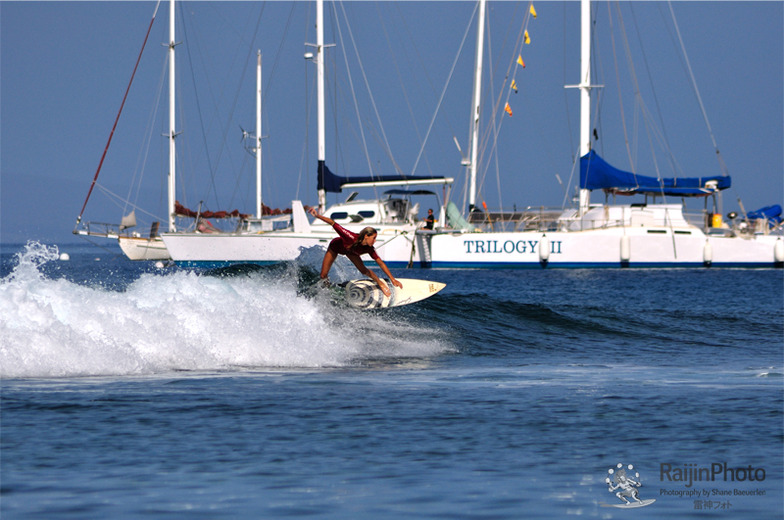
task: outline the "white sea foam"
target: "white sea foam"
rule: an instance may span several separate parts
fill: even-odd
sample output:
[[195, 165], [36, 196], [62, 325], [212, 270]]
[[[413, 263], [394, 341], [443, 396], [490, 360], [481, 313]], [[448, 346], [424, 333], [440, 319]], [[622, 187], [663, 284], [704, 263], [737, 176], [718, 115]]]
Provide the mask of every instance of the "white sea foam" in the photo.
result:
[[143, 275], [122, 292], [76, 284], [64, 279], [51, 280], [42, 274], [40, 264], [58, 259], [57, 248], [31, 243], [17, 258], [17, 266], [0, 283], [0, 377], [64, 377], [98, 375], [152, 374], [178, 370], [223, 370], [238, 367], [324, 367], [345, 366], [380, 358], [430, 357], [451, 349], [445, 342], [433, 337], [433, 331], [384, 314], [365, 313], [333, 305], [327, 295], [309, 299], [297, 295], [296, 276], [272, 276], [255, 273], [245, 276], [222, 277], [202, 276], [186, 271]]

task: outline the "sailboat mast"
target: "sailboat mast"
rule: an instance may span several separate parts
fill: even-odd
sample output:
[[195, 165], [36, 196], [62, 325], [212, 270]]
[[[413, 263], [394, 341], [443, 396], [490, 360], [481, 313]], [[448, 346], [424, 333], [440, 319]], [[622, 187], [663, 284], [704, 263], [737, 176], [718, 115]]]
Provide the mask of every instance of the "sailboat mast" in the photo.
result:
[[169, 215], [168, 232], [176, 232], [175, 219], [176, 160], [175, 135], [175, 27], [175, 0], [170, 0], [169, 25], [170, 32], [169, 53], [169, 162], [168, 185], [168, 203]]
[[261, 51], [258, 49], [257, 60], [257, 65], [256, 78], [257, 82], [256, 95], [256, 138], [255, 149], [256, 171], [256, 207], [257, 205], [256, 218], [261, 219], [263, 215], [262, 188], [261, 163], [261, 104], [262, 100], [261, 65]]
[[[590, 0], [581, 0], [581, 69], [580, 82], [578, 86], [581, 94], [580, 103], [580, 157], [590, 152], [591, 148], [591, 138], [590, 134], [591, 120], [591, 55], [590, 51], [591, 35], [591, 19]], [[588, 210], [590, 203], [590, 190], [579, 189], [579, 214], [583, 214]]]
[[471, 126], [470, 151], [469, 178], [469, 213], [474, 210], [476, 202], [476, 179], [478, 155], [478, 138], [480, 118], [481, 100], [481, 90], [483, 59], [483, 52], [485, 17], [485, 0], [479, 0], [479, 12], [476, 51], [473, 100]]
[[[324, 74], [324, 31], [323, 0], [317, 0], [317, 18], [316, 22], [317, 30], [316, 58], [317, 72], [317, 100], [318, 134], [318, 173], [321, 177], [325, 167], [325, 97]], [[319, 188], [318, 195], [319, 213], [323, 213], [326, 208], [326, 191]]]

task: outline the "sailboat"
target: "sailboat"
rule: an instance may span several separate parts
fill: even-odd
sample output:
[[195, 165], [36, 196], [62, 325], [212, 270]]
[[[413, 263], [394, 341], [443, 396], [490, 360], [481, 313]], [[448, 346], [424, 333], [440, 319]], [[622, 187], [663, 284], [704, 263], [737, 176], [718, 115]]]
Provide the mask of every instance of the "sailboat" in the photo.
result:
[[[137, 227], [136, 216], [136, 205], [128, 214], [123, 216], [119, 225], [106, 223], [83, 221], [84, 212], [93, 190], [97, 185], [98, 177], [123, 109], [151, 30], [158, 11], [156, 6], [124, 98], [116, 118], [105, 149], [76, 223], [74, 234], [87, 237], [102, 237], [117, 240], [122, 251], [131, 260], [172, 260], [160, 233], [160, 221], [153, 221], [148, 234], [132, 230]], [[179, 133], [176, 127], [176, 96], [177, 92], [175, 50], [178, 44], [175, 35], [175, 0], [169, 0], [169, 34], [167, 43], [168, 103], [168, 129], [164, 135], [168, 141], [167, 198], [166, 207], [169, 233], [179, 232], [181, 227], [211, 231], [216, 229], [206, 218], [249, 218], [237, 210], [212, 212], [202, 210], [201, 205], [196, 212], [183, 206], [176, 200], [177, 186], [177, 155], [176, 138]], [[261, 219], [260, 193], [257, 197], [258, 218]], [[187, 225], [178, 219], [192, 219]], [[261, 58], [259, 54], [258, 65], [260, 76]], [[256, 181], [260, 187], [260, 178]]]
[[[731, 185], [730, 177], [722, 175], [698, 178], [664, 179], [622, 171], [607, 163], [591, 146], [591, 91], [599, 86], [591, 84], [591, 12], [589, 0], [581, 0], [581, 60], [580, 83], [574, 86], [581, 91], [579, 200], [576, 206], [559, 212], [532, 211], [491, 214], [476, 211], [476, 148], [481, 82], [482, 30], [482, 13], [478, 34], [474, 105], [472, 112], [473, 151], [468, 164], [470, 171], [469, 207], [472, 211], [460, 226], [451, 222], [435, 232], [418, 232], [417, 240], [421, 242], [428, 258], [421, 257], [419, 266], [449, 268], [571, 268], [626, 267], [664, 268], [681, 267], [781, 267], [784, 263], [784, 243], [782, 235], [781, 206], [775, 205], [748, 214], [729, 225], [723, 221], [721, 214], [706, 211], [697, 217], [696, 223], [685, 215], [681, 203], [647, 203], [647, 197], [713, 197]], [[646, 194], [646, 202], [625, 204], [591, 203], [591, 192], [599, 189], [609, 194]], [[494, 231], [493, 220], [505, 219], [515, 226], [513, 231]], [[480, 0], [480, 11], [484, 13], [485, 1]]]
[[[121, 114], [137, 68], [157, 13], [156, 6], [135, 67], [104, 151], [73, 231], [75, 235], [90, 237], [102, 237], [117, 240], [122, 252], [131, 260], [170, 260], [169, 255], [159, 233], [159, 221], [153, 221], [148, 236], [143, 236], [141, 232], [129, 231], [137, 226], [135, 209], [123, 217], [119, 225], [82, 221], [85, 209], [98, 179], [104, 159], [111, 143], [113, 135]], [[176, 159], [175, 138], [175, 7], [174, 0], [170, 0], [169, 8], [169, 30], [170, 36], [168, 46], [169, 76], [169, 162], [168, 187], [169, 231], [175, 230], [174, 216], [175, 212], [175, 163]]]
[[[323, 0], [317, 0], [316, 5], [317, 43], [308, 45], [314, 48], [315, 54], [308, 52], [305, 57], [317, 66], [318, 180], [318, 209], [346, 228], [356, 232], [367, 226], [374, 226], [379, 231], [375, 247], [383, 259], [405, 258], [406, 265], [414, 261], [416, 250], [414, 239], [417, 228], [423, 224], [416, 219], [420, 207], [411, 199], [415, 196], [436, 195], [433, 191], [414, 190], [410, 191], [405, 188], [427, 186], [449, 186], [454, 180], [449, 177], [425, 177], [398, 175], [383, 176], [343, 177], [332, 173], [326, 163], [325, 98], [325, 58]], [[293, 200], [290, 214], [272, 218], [245, 219], [237, 230], [229, 232], [213, 230], [178, 231], [163, 233], [162, 238], [171, 257], [178, 266], [209, 268], [240, 264], [266, 265], [295, 260], [307, 249], [320, 246], [325, 247], [335, 236], [334, 229], [317, 219], [311, 223], [301, 200]], [[354, 188], [387, 189], [383, 197], [369, 200], [358, 199], [355, 191], [343, 202], [326, 207], [326, 194]], [[257, 89], [257, 136], [261, 136], [260, 119], [260, 77]], [[260, 165], [261, 143], [259, 138], [253, 149], [258, 169]], [[260, 173], [257, 173], [257, 192], [260, 198]]]

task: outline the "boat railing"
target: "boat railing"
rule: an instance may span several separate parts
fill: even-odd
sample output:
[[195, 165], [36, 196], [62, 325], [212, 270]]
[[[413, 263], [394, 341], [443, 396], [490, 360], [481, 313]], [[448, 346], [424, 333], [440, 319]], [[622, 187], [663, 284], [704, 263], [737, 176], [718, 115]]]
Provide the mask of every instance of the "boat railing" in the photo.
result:
[[159, 236], [159, 221], [152, 221], [149, 232], [146, 236], [139, 231], [131, 231], [135, 226], [126, 228], [118, 224], [98, 222], [87, 222], [82, 222], [73, 230], [73, 234], [83, 236], [95, 236], [113, 239], [121, 237], [128, 237], [139, 238], [143, 237], [150, 238], [154, 238]]
[[99, 222], [92, 222], [86, 221], [81, 223], [73, 230], [73, 234], [84, 236], [96, 236], [110, 238], [117, 238], [122, 235], [127, 235], [127, 233], [122, 233], [119, 225], [115, 224]]
[[265, 216], [260, 219], [256, 218], [251, 218], [245, 219], [240, 222], [240, 230], [243, 232], [257, 233], [282, 230], [292, 226], [292, 215], [290, 214], [286, 214], [271, 216]]
[[564, 211], [559, 208], [535, 207], [527, 207], [522, 210], [505, 211], [501, 210], [484, 212], [480, 211], [475, 211], [469, 214], [468, 222], [473, 225], [486, 230], [497, 231], [553, 231], [558, 229], [558, 220]]
[[782, 233], [782, 224], [775, 225], [764, 219], [749, 220], [741, 219], [726, 221], [719, 215], [706, 210], [682, 213], [683, 220], [677, 217], [672, 220], [669, 215], [657, 217], [652, 214], [633, 212], [622, 218], [610, 218], [608, 214], [601, 218], [593, 219], [578, 215], [576, 210], [570, 215], [559, 208], [541, 207], [527, 207], [523, 210], [503, 211], [473, 211], [467, 219], [477, 230], [503, 232], [526, 231], [548, 232], [557, 231], [580, 231], [635, 226], [657, 227], [666, 228], [681, 227], [685, 224], [696, 227], [707, 234], [729, 236]]
[[713, 236], [747, 236], [776, 234], [780, 234], [784, 233], [782, 223], [764, 218], [751, 219], [740, 217], [736, 214], [730, 214], [726, 220], [721, 214], [702, 211], [703, 212], [683, 213], [688, 223], [701, 229], [707, 234]]

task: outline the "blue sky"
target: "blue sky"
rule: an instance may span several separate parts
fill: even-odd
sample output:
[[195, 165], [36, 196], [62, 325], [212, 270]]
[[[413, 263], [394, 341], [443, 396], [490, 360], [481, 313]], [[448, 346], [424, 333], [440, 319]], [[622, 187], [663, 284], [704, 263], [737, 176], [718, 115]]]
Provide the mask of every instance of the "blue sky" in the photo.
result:
[[[7, 243], [37, 239], [59, 244], [77, 240], [71, 232], [104, 148], [156, 3], [150, 2], [1, 2], [0, 18], [0, 241]], [[179, 137], [180, 187], [177, 198], [189, 206], [253, 212], [253, 158], [242, 148], [240, 127], [254, 131], [255, 51], [262, 50], [264, 72], [263, 159], [265, 204], [285, 209], [294, 197], [314, 205], [316, 171], [314, 69], [303, 57], [314, 37], [314, 2], [185, 2], [178, 10]], [[460, 205], [464, 178], [454, 137], [466, 154], [475, 37], [474, 2], [327, 2], [326, 42], [340, 44], [328, 51], [327, 163], [336, 174], [403, 173], [447, 175], [459, 179], [453, 197]], [[501, 123], [495, 156], [485, 149], [480, 198], [490, 207], [560, 206], [573, 190], [566, 188], [577, 146], [579, 105], [576, 91], [562, 88], [579, 80], [579, 3], [536, 2], [537, 19], [526, 18], [527, 2], [489, 2], [490, 43], [485, 64], [494, 77], [485, 84], [485, 119], [496, 104]], [[784, 2], [674, 2], [672, 3], [699, 91], [721, 154], [734, 183], [723, 199], [724, 212], [738, 209], [738, 197], [749, 211], [784, 199]], [[713, 147], [677, 46], [666, 2], [597, 2], [595, 82], [603, 84], [596, 150], [615, 166], [649, 175], [688, 176], [721, 174]], [[169, 5], [162, 4], [98, 182], [108, 190], [135, 202], [141, 226], [155, 216], [165, 222], [165, 107], [155, 108], [164, 67]], [[115, 223], [128, 208], [97, 191], [86, 207], [85, 220]], [[626, 46], [632, 56], [641, 98], [652, 119], [647, 123], [628, 74]], [[664, 134], [673, 158], [651, 152], [648, 143], [656, 132]], [[525, 24], [532, 41], [517, 48], [517, 33]], [[509, 69], [514, 73], [519, 92], [512, 93], [503, 79]], [[511, 66], [520, 52], [526, 63], [525, 70]], [[438, 102], [451, 70], [453, 76], [439, 107]], [[514, 116], [502, 115], [507, 99]], [[353, 87], [361, 115], [354, 113]], [[348, 60], [353, 84], [345, 79]], [[626, 76], [616, 81], [616, 67]], [[329, 203], [346, 197], [330, 195]], [[422, 140], [433, 120], [425, 146]], [[468, 30], [462, 53], [457, 53]]]

